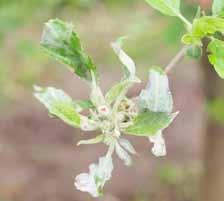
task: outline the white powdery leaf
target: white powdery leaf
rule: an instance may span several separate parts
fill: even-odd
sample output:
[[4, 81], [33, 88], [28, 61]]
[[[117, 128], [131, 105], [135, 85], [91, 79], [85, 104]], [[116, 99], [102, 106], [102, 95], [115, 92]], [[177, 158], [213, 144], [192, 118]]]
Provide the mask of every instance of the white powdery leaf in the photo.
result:
[[120, 159], [124, 161], [125, 165], [130, 166], [132, 164], [132, 160], [129, 154], [117, 143], [115, 149], [116, 153]]
[[154, 112], [162, 112], [171, 113], [173, 109], [173, 101], [171, 93], [169, 88], [169, 84], [167, 75], [159, 70], [155, 69], [151, 69], [149, 75], [149, 80], [146, 89], [141, 91], [139, 98], [139, 107], [142, 109], [148, 109]]
[[116, 42], [111, 43], [111, 46], [116, 54], [117, 54], [120, 60], [125, 67], [128, 72], [128, 73], [130, 77], [134, 77], [135, 75], [135, 70], [136, 72], [135, 68], [136, 69], [134, 61], [125, 53], [121, 46], [121, 42], [119, 40]]
[[74, 186], [79, 190], [85, 192], [87, 192], [94, 197], [98, 197], [102, 195], [102, 190], [106, 182], [107, 181], [111, 178], [111, 174], [113, 169], [113, 165], [111, 156], [104, 156], [106, 157], [101, 157], [98, 164], [91, 164], [89, 167], [89, 173], [82, 173], [77, 176], [76, 175]]
[[96, 184], [95, 185], [95, 181], [94, 178], [90, 175], [86, 173], [80, 173], [82, 174], [77, 175], [75, 179], [75, 183], [74, 184], [77, 189], [81, 191], [90, 193], [93, 197], [98, 197], [99, 195]]
[[162, 135], [162, 131], [160, 131], [154, 135], [149, 137], [150, 142], [152, 142], [154, 144], [151, 150], [153, 154], [157, 157], [165, 156], [166, 154], [166, 148], [165, 141]]
[[119, 141], [120, 145], [124, 148], [130, 153], [134, 155], [138, 154], [137, 153], [135, 149], [131, 143], [126, 139], [124, 138], [120, 138]]
[[62, 90], [51, 87], [44, 88], [35, 85], [34, 87], [35, 93], [34, 91], [34, 96], [38, 99], [44, 104], [46, 108], [51, 109], [52, 105], [56, 102], [61, 102], [65, 103], [74, 107], [74, 104], [72, 98], [63, 92]]

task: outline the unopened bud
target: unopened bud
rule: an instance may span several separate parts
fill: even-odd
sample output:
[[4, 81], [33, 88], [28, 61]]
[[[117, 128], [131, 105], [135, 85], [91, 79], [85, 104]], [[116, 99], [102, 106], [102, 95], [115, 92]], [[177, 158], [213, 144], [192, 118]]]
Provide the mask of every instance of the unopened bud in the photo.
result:
[[98, 107], [98, 112], [103, 115], [105, 115], [105, 116], [109, 114], [110, 112], [109, 108], [105, 105], [101, 106]]

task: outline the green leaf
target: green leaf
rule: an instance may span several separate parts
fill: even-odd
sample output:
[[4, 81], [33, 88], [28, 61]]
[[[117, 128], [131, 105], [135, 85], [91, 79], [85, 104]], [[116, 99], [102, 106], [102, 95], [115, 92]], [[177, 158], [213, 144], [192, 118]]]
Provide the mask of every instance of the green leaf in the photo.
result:
[[120, 82], [115, 85], [107, 92], [105, 97], [106, 101], [108, 104], [112, 104], [117, 98], [119, 95], [127, 91], [133, 84], [134, 83], [139, 82], [138, 78], [134, 79], [127, 79]]
[[42, 37], [41, 44], [48, 54], [57, 60], [68, 65], [79, 77], [90, 82], [92, 79], [91, 71], [96, 78], [97, 76], [96, 67], [93, 63], [90, 57], [86, 55], [83, 49], [78, 36], [73, 30], [73, 25], [69, 23], [64, 22], [58, 19], [50, 20], [45, 24], [45, 26]]
[[180, 0], [144, 0], [149, 4], [155, 9], [166, 15], [173, 16], [179, 16], [180, 14]]
[[224, 1], [222, 0], [213, 0], [212, 11], [213, 15], [218, 16], [224, 16]]
[[208, 57], [210, 62], [214, 67], [219, 76], [223, 79], [224, 79], [224, 42], [217, 39], [215, 39], [211, 41], [208, 46], [208, 50], [211, 54]]
[[202, 56], [202, 47], [194, 45], [191, 45], [187, 50], [187, 56], [194, 59], [200, 59]]
[[164, 112], [171, 113], [173, 109], [173, 100], [169, 87], [169, 83], [167, 75], [164, 72], [160, 67], [155, 67], [149, 70], [149, 80], [146, 89], [141, 91], [141, 92], [138, 98], [138, 104], [140, 109], [142, 110], [147, 109], [154, 112]]
[[36, 86], [33, 88], [35, 89], [34, 96], [42, 103], [43, 103], [48, 110], [50, 114], [55, 116], [59, 118], [71, 126], [78, 127], [80, 127], [81, 121], [81, 115], [79, 115], [76, 111], [76, 109], [74, 103], [70, 97], [61, 90], [51, 87], [43, 88]]
[[200, 46], [202, 46], [202, 42], [201, 41], [204, 37], [209, 36], [211, 36], [217, 32], [224, 33], [224, 19], [218, 17], [210, 16], [205, 16], [194, 20], [192, 30], [190, 33], [186, 34], [182, 37], [182, 42], [186, 44], [192, 44]]
[[94, 108], [94, 107], [93, 103], [89, 100], [78, 100], [80, 101], [75, 101], [75, 104], [78, 105], [76, 106], [80, 108], [80, 112], [84, 110]]
[[169, 113], [157, 112], [153, 112], [148, 110], [139, 114], [134, 120], [132, 125], [125, 129], [124, 132], [130, 135], [143, 136], [150, 136], [154, 135], [160, 130], [162, 130], [168, 127], [169, 125], [174, 119], [178, 113], [168, 114]]

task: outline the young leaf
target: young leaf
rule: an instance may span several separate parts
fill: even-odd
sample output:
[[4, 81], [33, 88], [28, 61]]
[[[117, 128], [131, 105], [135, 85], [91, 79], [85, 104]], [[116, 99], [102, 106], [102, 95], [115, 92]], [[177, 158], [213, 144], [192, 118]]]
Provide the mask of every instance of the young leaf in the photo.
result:
[[200, 59], [202, 56], [202, 47], [195, 45], [191, 45], [187, 50], [187, 56], [194, 59]]
[[127, 91], [128, 91], [128, 89], [134, 84], [132, 83], [136, 83], [140, 81], [138, 78], [134, 78], [130, 79], [126, 79], [113, 86], [107, 93], [105, 97], [106, 102], [109, 104], [113, 103], [117, 98], [119, 95]]
[[79, 113], [80, 112], [84, 110], [94, 108], [94, 107], [93, 103], [89, 100], [78, 100], [80, 101], [76, 101], [75, 104], [78, 105], [76, 106], [80, 108], [80, 109]]
[[135, 76], [135, 72], [136, 70], [134, 61], [124, 52], [122, 48], [123, 38], [118, 38], [116, 42], [111, 43], [111, 47], [112, 47], [114, 51], [117, 55], [124, 66], [124, 71], [126, 79], [127, 78], [131, 78], [129, 77], [133, 78]]
[[213, 0], [212, 11], [213, 15], [218, 16], [224, 16], [224, 1], [222, 0]]
[[53, 88], [54, 87], [43, 88], [36, 86], [34, 88], [35, 90], [34, 95], [40, 102], [44, 104], [47, 109], [48, 109], [49, 113], [59, 118], [69, 125], [76, 127], [80, 127], [81, 121], [81, 117], [76, 111], [75, 105], [74, 104], [71, 98], [61, 90]]
[[41, 44], [48, 54], [57, 60], [66, 64], [81, 78], [88, 81], [92, 80], [91, 71], [96, 78], [97, 76], [96, 67], [93, 63], [90, 57], [86, 55], [83, 49], [78, 36], [73, 30], [72, 24], [64, 22], [58, 19], [50, 20], [45, 24], [45, 26], [42, 37]]
[[210, 62], [214, 67], [219, 76], [223, 79], [224, 79], [224, 42], [217, 39], [215, 39], [211, 41], [208, 46], [208, 50], [211, 54], [208, 57]]
[[195, 45], [202, 46], [202, 42], [201, 41], [204, 37], [212, 35], [216, 33], [217, 32], [224, 33], [224, 19], [218, 17], [210, 16], [205, 16], [194, 20], [192, 30], [190, 33], [186, 34], [182, 37], [182, 42], [186, 44], [191, 44]]
[[176, 16], [180, 15], [180, 0], [144, 0], [149, 4], [155, 9], [166, 15], [172, 16]]
[[132, 125], [125, 129], [124, 132], [130, 135], [143, 136], [150, 136], [154, 135], [160, 130], [167, 128], [174, 119], [178, 113], [168, 114], [169, 113], [157, 112], [153, 112], [148, 110], [139, 114], [134, 120]]
[[146, 89], [141, 91], [141, 92], [138, 99], [138, 104], [140, 109], [142, 110], [147, 109], [154, 112], [164, 112], [171, 113], [173, 109], [173, 101], [171, 93], [169, 87], [168, 77], [167, 76], [160, 67], [155, 67], [150, 70], [149, 75], [149, 80]]
[[77, 143], [77, 146], [82, 145], [96, 144], [102, 142], [104, 138], [104, 135], [99, 135], [94, 138], [86, 140], [82, 140]]

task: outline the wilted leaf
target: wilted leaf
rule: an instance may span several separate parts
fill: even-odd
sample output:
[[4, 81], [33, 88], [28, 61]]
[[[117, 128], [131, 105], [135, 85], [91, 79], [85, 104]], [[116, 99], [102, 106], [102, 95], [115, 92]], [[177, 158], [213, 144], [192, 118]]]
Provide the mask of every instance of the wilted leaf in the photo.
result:
[[68, 65], [77, 75], [83, 79], [90, 81], [92, 80], [91, 71], [97, 77], [96, 67], [93, 63], [90, 57], [86, 55], [83, 49], [78, 36], [73, 30], [73, 25], [69, 23], [64, 22], [58, 19], [50, 20], [46, 23], [43, 33], [42, 37], [41, 44], [49, 55], [55, 59]]
[[208, 46], [208, 50], [211, 54], [208, 57], [210, 62], [214, 67], [219, 76], [224, 79], [224, 42], [216, 39], [215, 39], [211, 41]]
[[90, 193], [93, 197], [97, 197], [102, 196], [103, 192], [103, 188], [107, 180], [108, 181], [111, 177], [112, 171], [113, 169], [113, 165], [111, 156], [104, 156], [106, 157], [101, 157], [98, 164], [91, 164], [89, 167], [89, 172], [87, 173], [82, 173], [76, 176], [74, 185], [75, 185], [76, 188], [81, 191]]

